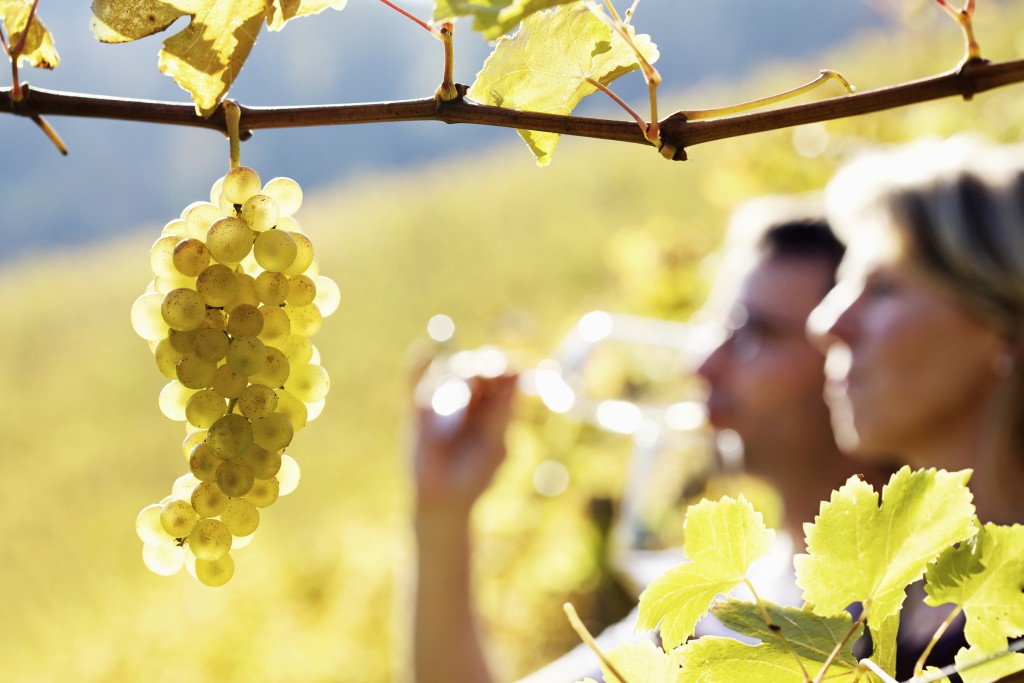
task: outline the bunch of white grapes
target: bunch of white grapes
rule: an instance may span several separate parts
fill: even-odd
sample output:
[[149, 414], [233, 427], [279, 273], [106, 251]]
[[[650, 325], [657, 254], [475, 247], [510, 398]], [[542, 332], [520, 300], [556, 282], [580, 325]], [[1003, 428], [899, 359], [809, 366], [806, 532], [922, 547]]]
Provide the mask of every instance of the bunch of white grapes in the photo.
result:
[[168, 497], [140, 511], [136, 521], [146, 566], [156, 574], [171, 575], [185, 566], [202, 584], [221, 586], [233, 576], [234, 562], [229, 551], [247, 545], [260, 522], [260, 511], [296, 488], [300, 474], [296, 461], [284, 452], [296, 432], [321, 413], [330, 380], [310, 339], [320, 328], [325, 317], [337, 310], [340, 294], [336, 283], [320, 274], [311, 243], [293, 216], [302, 202], [302, 190], [292, 178], [275, 178], [263, 185], [255, 170], [236, 166], [212, 186], [210, 202], [194, 202], [166, 226], [148, 255], [154, 278], [133, 305], [130, 315], [135, 332], [149, 343], [160, 372], [170, 380], [159, 394], [159, 408], [168, 418], [187, 423], [183, 451], [190, 471], [176, 480]]

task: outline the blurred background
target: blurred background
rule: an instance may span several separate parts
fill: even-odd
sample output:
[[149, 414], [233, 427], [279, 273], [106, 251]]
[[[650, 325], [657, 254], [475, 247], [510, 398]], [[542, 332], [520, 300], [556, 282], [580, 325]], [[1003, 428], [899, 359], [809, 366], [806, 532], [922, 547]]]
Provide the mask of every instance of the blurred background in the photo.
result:
[[[442, 312], [456, 321], [455, 349], [491, 344], [518, 352], [528, 365], [546, 358], [585, 313], [597, 309], [683, 322], [701, 304], [712, 274], [704, 258], [716, 248], [729, 208], [752, 195], [819, 188], [843, 157], [869, 143], [974, 130], [1000, 140], [1024, 139], [1024, 100], [1018, 85], [979, 96], [969, 103], [954, 100], [694, 147], [687, 162], [671, 164], [643, 146], [564, 138], [550, 167], [540, 170], [513, 131], [427, 122], [260, 132], [242, 148], [242, 160], [265, 176], [293, 176], [308, 193], [298, 218], [316, 246], [322, 272], [340, 283], [343, 305], [314, 339], [334, 380], [325, 411], [289, 448], [304, 470], [299, 489], [267, 510], [253, 544], [238, 553], [236, 575], [226, 587], [209, 590], [185, 574], [158, 578], [143, 567], [133, 522], [139, 508], [164, 496], [186, 466], [179, 453], [183, 428], [160, 415], [156, 398], [165, 381], [129, 325], [128, 309], [149, 281], [148, 248], [164, 226], [227, 169], [227, 143], [214, 132], [142, 124], [51, 118], [72, 152], [63, 160], [29, 121], [0, 115], [0, 287], [4, 333], [0, 335], [0, 679], [6, 681], [335, 681], [377, 683], [400, 680], [411, 624], [410, 484], [404, 449], [408, 398], [407, 350], [424, 339], [427, 319]], [[524, 396], [510, 440], [510, 459], [478, 509], [480, 602], [496, 660], [512, 680], [578, 642], [561, 614], [561, 603], [571, 599], [594, 630], [626, 613], [636, 597], [608, 561], [608, 530], [622, 493], [634, 440], [549, 410], [540, 400]], [[959, 30], [931, 1], [901, 0], [897, 3], [723, 0], [709, 3], [645, 0], [633, 23], [659, 45], [663, 112], [733, 103], [802, 84], [826, 67], [839, 70], [863, 90], [954, 68], [963, 50]], [[440, 43], [376, 1], [353, 0], [345, 11], [296, 21], [281, 33], [262, 35], [231, 96], [252, 105], [372, 101], [429, 97], [441, 77]], [[23, 72], [33, 85], [90, 93], [184, 101], [186, 96], [156, 69], [158, 37], [123, 46], [99, 45], [88, 32], [89, 11], [43, 0], [40, 9], [64, 61], [54, 73]], [[977, 33], [984, 55], [996, 61], [1024, 55], [1024, 5], [990, 0], [979, 4]], [[469, 84], [489, 49], [462, 21], [456, 28], [456, 80]], [[602, 392], [621, 397], [635, 380], [627, 363], [600, 368]], [[643, 79], [632, 73], [613, 86], [629, 100], [643, 101]], [[596, 96], [580, 113], [625, 117]], [[406, 5], [424, 17], [430, 6]]]

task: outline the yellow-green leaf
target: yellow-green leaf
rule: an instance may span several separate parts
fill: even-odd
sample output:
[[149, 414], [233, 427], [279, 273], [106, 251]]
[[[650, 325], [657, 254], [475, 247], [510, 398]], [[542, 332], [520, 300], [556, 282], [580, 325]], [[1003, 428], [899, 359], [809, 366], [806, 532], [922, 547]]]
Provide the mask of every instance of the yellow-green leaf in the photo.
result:
[[1024, 635], [1024, 525], [1004, 526], [986, 524], [974, 539], [948, 551], [929, 569], [926, 579], [927, 603], [933, 605], [952, 603], [961, 606], [966, 616], [964, 635], [970, 645], [979, 647], [985, 652], [994, 652], [1005, 648], [1007, 639]]
[[741, 495], [737, 501], [724, 496], [719, 502], [703, 501], [689, 508], [684, 523], [685, 550], [690, 560], [670, 570], [653, 582], [641, 595], [637, 629], [654, 629], [660, 625], [660, 634], [666, 649], [674, 648], [691, 636], [698, 620], [706, 614], [716, 595], [729, 593], [744, 580], [752, 562], [771, 550], [775, 532], [766, 528], [763, 518]]
[[[681, 674], [678, 652], [666, 653], [648, 640], [642, 640], [636, 643], [624, 642], [604, 654], [620, 674], [630, 683], [679, 683]], [[610, 669], [602, 663], [601, 667], [604, 681], [617, 681], [616, 677]]]
[[823, 503], [814, 523], [806, 525], [808, 555], [796, 556], [797, 583], [804, 591], [804, 599], [821, 615], [836, 615], [853, 602], [863, 602], [869, 623], [885, 620], [900, 611], [907, 586], [920, 578], [928, 566], [946, 549], [976, 533], [972, 496], [966, 485], [970, 471], [950, 473], [933, 469], [913, 471], [904, 466], [884, 488], [880, 507], [877, 494], [870, 485], [855, 477], [833, 494], [829, 502]]
[[267, 19], [268, 28], [272, 31], [280, 31], [287, 22], [293, 19], [318, 14], [328, 8], [343, 10], [348, 0], [271, 0], [268, 10]]
[[[586, 78], [607, 85], [620, 76], [639, 68], [636, 56], [629, 46], [600, 19], [582, 5], [577, 4], [535, 14], [526, 19], [516, 35], [500, 39], [468, 92], [468, 97], [477, 102], [514, 109], [568, 115], [581, 100], [597, 90]], [[559, 138], [557, 134], [520, 130], [520, 134], [530, 147], [541, 165], [548, 164]], [[634, 42], [647, 61], [653, 63], [658, 57], [657, 48], [646, 35], [634, 36]]]
[[[28, 28], [28, 32], [22, 51], [18, 57], [18, 67], [27, 62], [34, 67], [52, 69], [59, 63], [59, 57], [54, 46], [53, 37], [40, 20], [37, 12]], [[0, 17], [8, 36], [8, 44], [12, 46], [19, 42], [25, 31], [31, 9], [31, 3], [26, 0], [0, 0]]]
[[90, 25], [95, 37], [103, 43], [120, 43], [133, 41], [164, 30], [172, 23], [186, 13], [165, 0], [94, 0], [92, 4], [93, 17]]
[[470, 16], [474, 18], [473, 29], [481, 33], [488, 40], [494, 40], [507, 33], [527, 17], [536, 12], [556, 6], [574, 2], [577, 0], [436, 0], [433, 17], [436, 22], [453, 19], [459, 16]]
[[963, 670], [959, 674], [964, 683], [993, 683], [1024, 670], [1024, 654], [1018, 653], [1011, 653], [980, 665], [963, 668], [970, 664], [983, 660], [991, 653], [976, 647], [962, 648], [955, 657], [955, 664]]

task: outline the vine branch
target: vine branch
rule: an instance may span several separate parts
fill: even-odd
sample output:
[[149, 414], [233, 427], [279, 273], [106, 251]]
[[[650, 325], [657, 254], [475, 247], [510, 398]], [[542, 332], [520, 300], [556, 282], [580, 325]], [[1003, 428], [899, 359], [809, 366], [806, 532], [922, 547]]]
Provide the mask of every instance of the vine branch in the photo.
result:
[[[685, 149], [698, 144], [812, 123], [861, 115], [953, 96], [971, 99], [974, 94], [1024, 81], [1024, 59], [993, 63], [982, 60], [968, 60], [958, 68], [939, 75], [882, 88], [777, 109], [710, 120], [688, 121], [681, 111], [660, 121], [661, 141], [675, 149], [674, 160], [686, 159]], [[459, 96], [447, 102], [433, 98], [377, 103], [281, 107], [240, 107], [246, 130], [241, 131], [241, 139], [249, 139], [252, 130], [313, 126], [432, 120], [453, 124], [465, 123], [542, 131], [566, 135], [650, 145], [635, 122], [617, 120], [547, 114], [476, 104], [464, 99], [466, 85], [456, 85]], [[32, 117], [42, 115], [86, 117], [202, 127], [228, 132], [222, 108], [206, 119], [197, 115], [192, 104], [109, 97], [33, 88], [24, 85], [21, 101], [15, 99], [13, 88], [0, 88], [0, 112]]]

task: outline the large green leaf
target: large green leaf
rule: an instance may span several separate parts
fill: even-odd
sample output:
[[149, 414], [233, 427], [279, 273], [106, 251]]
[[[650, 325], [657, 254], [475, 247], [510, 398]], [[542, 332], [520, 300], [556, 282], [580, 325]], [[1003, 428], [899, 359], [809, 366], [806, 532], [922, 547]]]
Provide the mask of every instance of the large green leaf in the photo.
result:
[[[589, 78], [607, 86], [617, 78], [639, 68], [635, 53], [608, 25], [581, 4], [561, 7], [529, 16], [515, 36], [500, 39], [468, 92], [468, 97], [480, 103], [522, 110], [568, 115], [583, 98], [598, 90], [584, 79]], [[557, 134], [520, 130], [520, 134], [528, 144], [542, 166], [548, 163], [559, 139]], [[634, 42], [647, 61], [654, 63], [658, 56], [657, 48], [646, 35], [634, 36]]]
[[[54, 46], [53, 37], [40, 20], [37, 12], [28, 28], [28, 33], [22, 50], [18, 57], [19, 67], [26, 62], [34, 67], [52, 69], [59, 63], [59, 57]], [[26, 29], [32, 4], [26, 0], [0, 0], [0, 17], [6, 30], [11, 47], [19, 42]]]
[[556, 6], [576, 2], [576, 0], [435, 0], [434, 20], [438, 22], [462, 16], [470, 16], [474, 18], [473, 29], [483, 34], [486, 39], [494, 40], [507, 33], [527, 17], [536, 12]]
[[[666, 653], [649, 641], [643, 640], [637, 643], [623, 642], [605, 653], [606, 657], [628, 683], [680, 683], [682, 673], [680, 669], [678, 652]], [[619, 680], [614, 672], [602, 662], [601, 666], [604, 681], [613, 682]], [[595, 683], [593, 679], [587, 678], [581, 683]]]
[[968, 643], [987, 652], [994, 652], [1005, 648], [1007, 639], [1024, 635], [1024, 525], [1006, 526], [986, 524], [974, 539], [948, 551], [929, 569], [926, 579], [927, 603], [933, 605], [952, 603], [962, 607], [966, 616], [965, 635]]
[[279, 30], [291, 19], [320, 12], [329, 7], [342, 10], [347, 0], [93, 0], [92, 30], [99, 41], [113, 43], [133, 41], [165, 30], [181, 16], [190, 16], [190, 23], [177, 34], [165, 40], [157, 62], [161, 71], [173, 77], [180, 86], [191, 94], [200, 115], [210, 115], [224, 97], [239, 73], [265, 23], [273, 30]]
[[657, 579], [641, 594], [637, 628], [654, 629], [660, 625], [660, 633], [666, 649], [674, 648], [691, 636], [698, 620], [706, 614], [716, 595], [729, 593], [744, 580], [752, 562], [770, 552], [775, 533], [766, 528], [762, 516], [741, 496], [737, 501], [724, 496], [719, 502], [703, 501], [689, 508], [684, 522], [685, 550], [691, 560], [673, 568]]
[[931, 469], [912, 472], [906, 466], [894, 475], [883, 490], [880, 507], [877, 492], [868, 484], [854, 476], [824, 503], [814, 523], [806, 525], [808, 555], [796, 556], [797, 583], [804, 591], [804, 599], [820, 614], [837, 615], [853, 602], [863, 602], [869, 621], [881, 622], [900, 611], [907, 586], [921, 577], [928, 566], [945, 550], [975, 533], [972, 496], [966, 485], [970, 471], [952, 473]]

